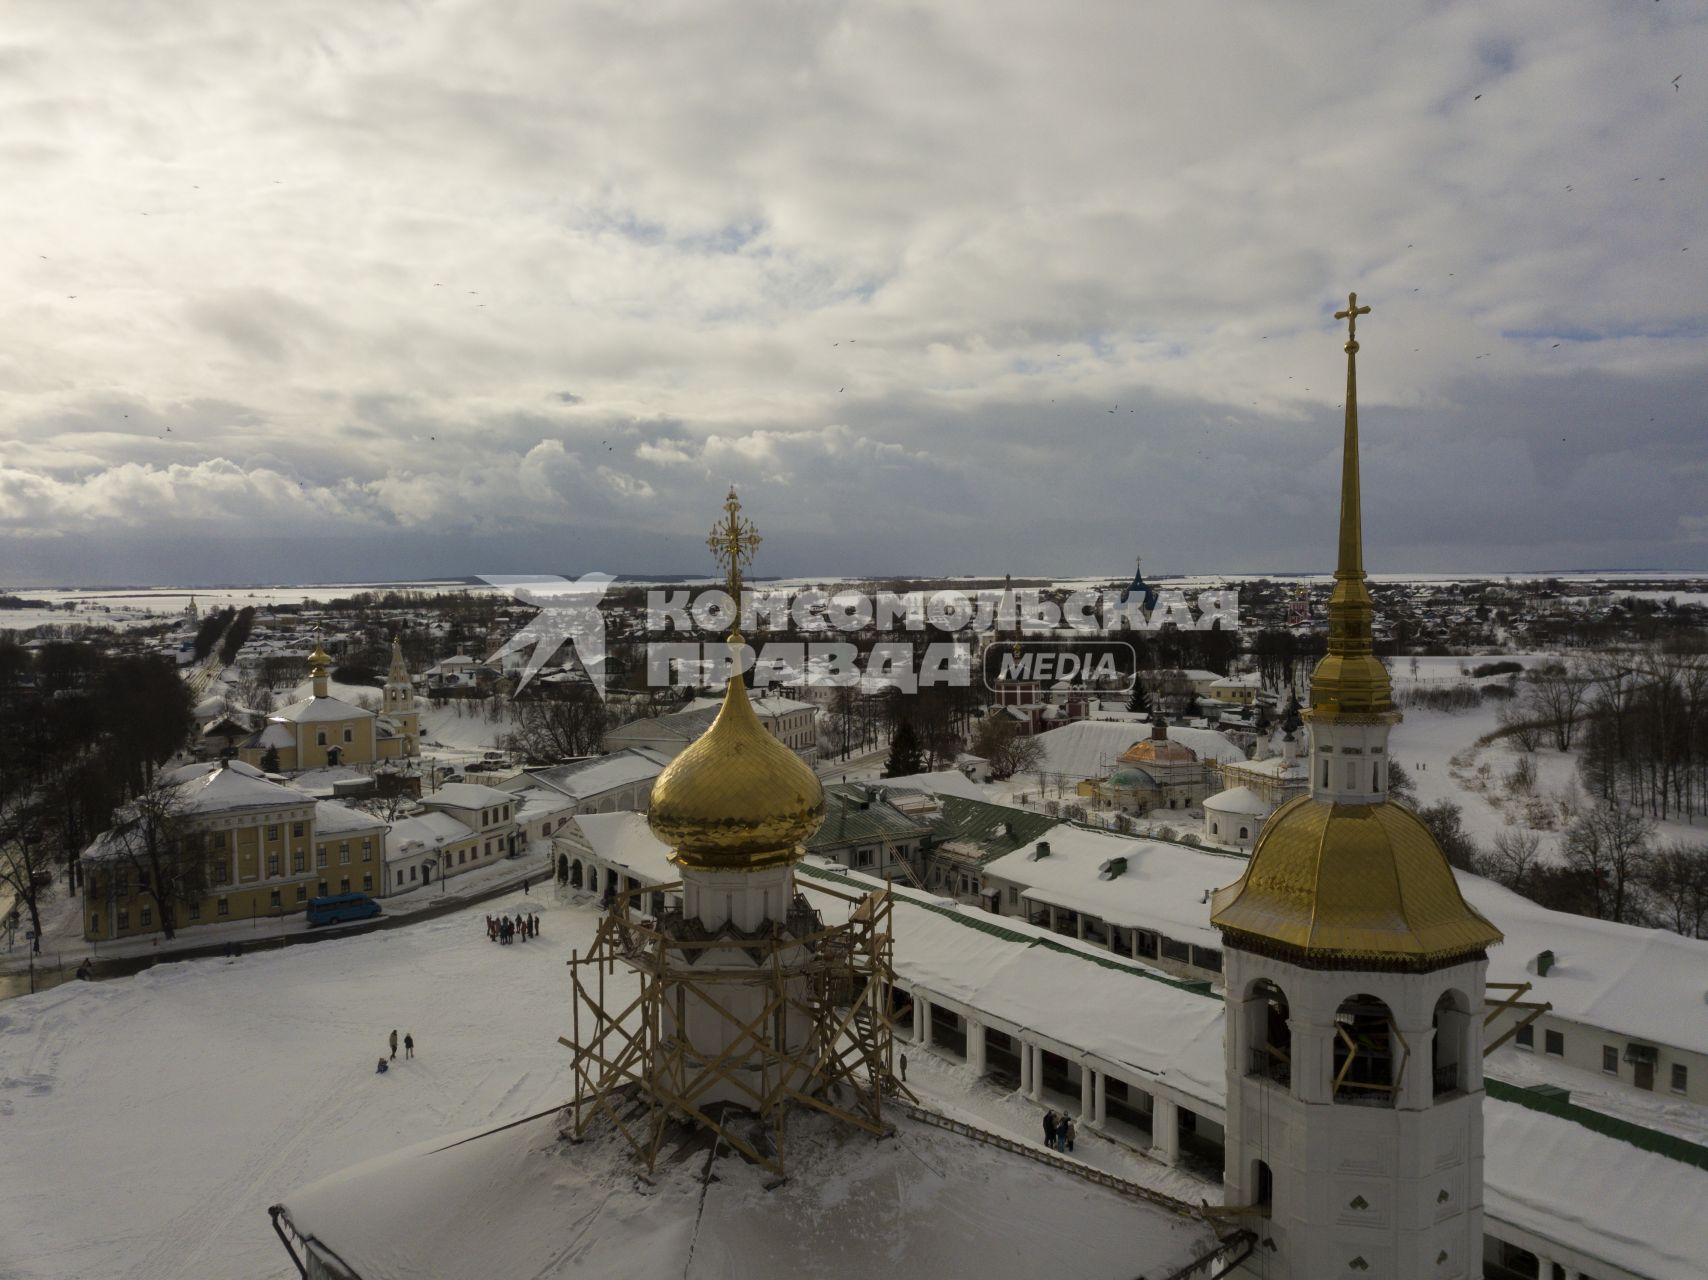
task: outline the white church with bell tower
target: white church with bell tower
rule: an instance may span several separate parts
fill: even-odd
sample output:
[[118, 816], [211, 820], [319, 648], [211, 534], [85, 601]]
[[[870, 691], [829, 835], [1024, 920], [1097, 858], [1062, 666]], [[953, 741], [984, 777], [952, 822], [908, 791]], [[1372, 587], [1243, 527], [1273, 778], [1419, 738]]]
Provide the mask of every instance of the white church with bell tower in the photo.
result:
[[1283, 805], [1265, 824], [1242, 879], [1215, 893], [1211, 922], [1224, 936], [1228, 1009], [1225, 1203], [1250, 1208], [1259, 1243], [1239, 1274], [1275, 1280], [1477, 1280], [1483, 1275], [1483, 1020], [1486, 949], [1502, 940], [1500, 932], [1466, 903], [1444, 854], [1413, 811], [1390, 800], [1387, 789], [1388, 735], [1398, 720], [1387, 672], [1371, 651], [1372, 606], [1362, 559], [1356, 384], [1356, 318], [1370, 311], [1351, 297], [1338, 318], [1349, 323], [1343, 473], [1337, 565], [1330, 604], [1328, 651], [1314, 672], [1308, 711], [1310, 792]]

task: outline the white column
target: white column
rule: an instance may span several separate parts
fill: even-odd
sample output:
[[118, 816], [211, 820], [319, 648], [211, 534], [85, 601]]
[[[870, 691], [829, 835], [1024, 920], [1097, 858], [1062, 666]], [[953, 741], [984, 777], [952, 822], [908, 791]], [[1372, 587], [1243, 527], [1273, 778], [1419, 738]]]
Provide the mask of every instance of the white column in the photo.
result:
[[1135, 960], [1139, 959], [1139, 932], [1135, 929], [1130, 931], [1129, 936], [1130, 952], [1131, 958]]
[[1019, 1042], [1020, 1074], [1021, 1074], [1020, 1089], [1023, 1096], [1031, 1097], [1032, 1087], [1032, 1070], [1033, 1062], [1031, 1045], [1022, 1038]]
[[1107, 1078], [1106, 1073], [1100, 1071], [1095, 1076], [1094, 1114], [1092, 1123], [1096, 1126], [1101, 1127], [1106, 1123], [1106, 1092]]
[[981, 1022], [968, 1018], [965, 1020], [966, 1032], [966, 1053], [967, 1063], [977, 1077], [985, 1073], [985, 1028]]
[[1152, 1142], [1149, 1153], [1167, 1166], [1174, 1166], [1179, 1160], [1179, 1129], [1177, 1104], [1160, 1096], [1154, 1096], [1152, 1111]]
[[1049, 928], [1052, 933], [1056, 931], [1057, 925], [1057, 912], [1054, 905], [1048, 905], [1049, 917]]
[[1086, 925], [1084, 913], [1080, 913], [1076, 916], [1077, 930], [1077, 937], [1082, 941], [1086, 935]]
[[931, 1040], [931, 1006], [929, 1000], [915, 992], [915, 1041], [923, 1046], [929, 1047]]
[[1044, 1051], [1041, 1045], [1032, 1045], [1031, 1050], [1034, 1056], [1033, 1065], [1033, 1082], [1032, 1097], [1037, 1100], [1042, 1100], [1044, 1089], [1044, 1066], [1043, 1059]]

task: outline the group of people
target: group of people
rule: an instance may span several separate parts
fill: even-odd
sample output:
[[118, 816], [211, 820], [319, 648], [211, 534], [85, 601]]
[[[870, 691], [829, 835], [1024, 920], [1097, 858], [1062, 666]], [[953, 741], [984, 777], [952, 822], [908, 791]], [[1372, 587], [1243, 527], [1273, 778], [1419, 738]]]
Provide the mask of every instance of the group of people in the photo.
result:
[[508, 945], [518, 938], [525, 940], [539, 936], [539, 914], [523, 915], [519, 913], [515, 916], [486, 916], [489, 940], [495, 941]]
[[1059, 1115], [1053, 1109], [1045, 1112], [1043, 1124], [1046, 1147], [1066, 1153], [1074, 1151], [1075, 1126], [1071, 1116]]
[[[413, 1059], [415, 1044], [412, 1033], [405, 1033], [402, 1042], [406, 1059]], [[396, 1060], [399, 1045], [399, 1038], [397, 1029], [392, 1029], [389, 1039], [390, 1060]], [[378, 1061], [376, 1073], [383, 1074], [389, 1071], [389, 1060], [382, 1056]]]

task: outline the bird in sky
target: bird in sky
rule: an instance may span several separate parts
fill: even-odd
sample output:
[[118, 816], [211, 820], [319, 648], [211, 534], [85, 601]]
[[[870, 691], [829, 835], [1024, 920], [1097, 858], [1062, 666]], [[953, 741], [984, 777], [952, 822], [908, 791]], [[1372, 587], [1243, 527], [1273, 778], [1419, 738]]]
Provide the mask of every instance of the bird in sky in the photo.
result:
[[1553, 348], [1557, 348], [1562, 344], [1558, 343], [1554, 343], [1556, 344], [1553, 344]]
[[1480, 94], [1474, 95], [1473, 101], [1478, 100], [1483, 96]]
[[1679, 91], [1679, 82], [1682, 77], [1682, 72], [1679, 76], [1675, 76], [1671, 82], [1676, 92]]

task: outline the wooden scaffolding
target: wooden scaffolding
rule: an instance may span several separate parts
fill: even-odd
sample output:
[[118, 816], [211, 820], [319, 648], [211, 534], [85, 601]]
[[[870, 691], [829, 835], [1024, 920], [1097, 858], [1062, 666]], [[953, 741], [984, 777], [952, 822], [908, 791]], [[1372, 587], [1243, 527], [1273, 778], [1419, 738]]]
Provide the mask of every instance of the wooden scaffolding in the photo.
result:
[[[882, 1113], [885, 1094], [912, 1096], [895, 1078], [890, 996], [893, 977], [890, 892], [885, 887], [857, 897], [814, 884], [814, 890], [849, 903], [848, 920], [831, 925], [797, 892], [785, 919], [750, 935], [727, 927], [711, 935], [675, 906], [641, 917], [641, 900], [662, 903], [676, 883], [620, 893], [604, 917], [589, 951], [572, 955], [574, 1037], [559, 1040], [574, 1053], [572, 1120], [565, 1133], [580, 1141], [595, 1124], [607, 1123], [622, 1135], [651, 1174], [672, 1122], [696, 1124], [778, 1177], [784, 1176], [788, 1113], [799, 1103], [877, 1135], [890, 1131]], [[723, 1047], [714, 1056], [701, 1056], [677, 1031], [690, 1008], [713, 1015]], [[638, 991], [625, 982], [607, 997], [607, 981], [620, 966], [635, 976]], [[788, 1029], [805, 1021], [808, 1031], [795, 1045]], [[741, 1002], [729, 998], [737, 986], [746, 989]]]

